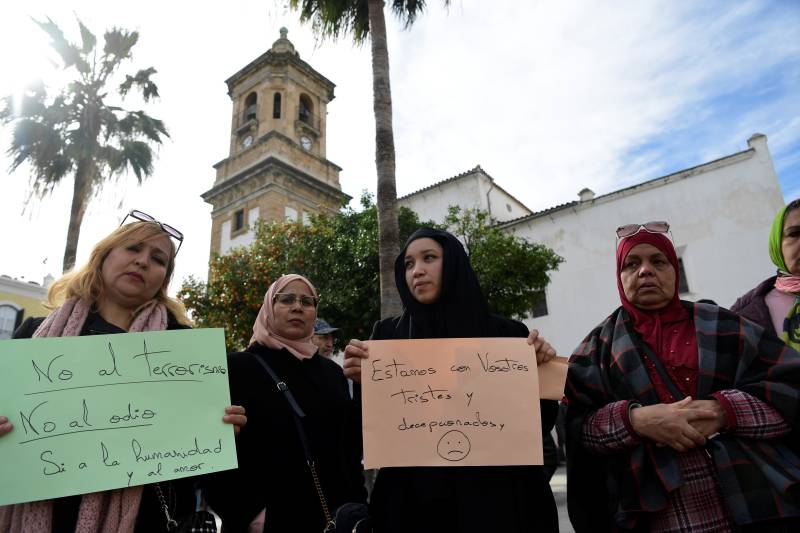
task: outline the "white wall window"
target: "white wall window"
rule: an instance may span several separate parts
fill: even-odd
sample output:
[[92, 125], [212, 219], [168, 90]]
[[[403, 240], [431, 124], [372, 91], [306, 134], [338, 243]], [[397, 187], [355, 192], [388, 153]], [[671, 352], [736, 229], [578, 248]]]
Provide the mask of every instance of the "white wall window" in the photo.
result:
[[292, 207], [286, 206], [285, 209], [285, 216], [286, 220], [293, 222], [297, 221], [298, 219], [298, 211]]
[[11, 338], [17, 322], [17, 317], [20, 311], [21, 310], [10, 304], [0, 304], [0, 340]]
[[544, 290], [539, 291], [538, 298], [536, 302], [531, 311], [531, 318], [535, 318], [549, 315], [547, 304], [546, 294]]
[[303, 225], [310, 225], [311, 221], [310, 217], [310, 213], [307, 211], [303, 211], [302, 215], [302, 219]]

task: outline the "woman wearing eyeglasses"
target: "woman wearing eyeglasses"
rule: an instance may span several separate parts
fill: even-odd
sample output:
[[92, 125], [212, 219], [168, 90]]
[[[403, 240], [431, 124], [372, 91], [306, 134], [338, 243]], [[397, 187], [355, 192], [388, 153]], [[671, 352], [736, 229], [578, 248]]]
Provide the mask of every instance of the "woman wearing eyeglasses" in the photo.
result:
[[673, 244], [665, 234], [670, 226], [664, 222], [623, 226], [618, 230], [617, 283], [621, 306], [588, 335], [571, 357], [566, 389], [568, 442], [568, 498], [570, 517], [576, 531], [651, 531], [656, 532], [797, 531], [800, 506], [796, 485], [800, 479], [800, 460], [786, 443], [797, 421], [800, 402], [800, 355], [752, 323], [718, 306], [679, 301], [678, 294], [679, 265]]
[[[27, 318], [14, 334], [15, 338], [77, 336], [190, 328], [183, 304], [167, 295], [167, 289], [174, 267], [174, 259], [184, 235], [137, 210], [128, 214], [137, 221], [122, 225], [95, 246], [86, 265], [63, 276], [52, 284], [48, 293], [48, 302], [54, 311], [46, 318]], [[151, 532], [168, 531], [167, 524], [172, 519], [179, 520], [195, 511], [195, 492], [192, 477], [129, 488], [0, 507], [0, 531], [14, 533], [31, 531], [52, 532], [81, 531], [104, 532]], [[235, 425], [237, 430], [246, 423], [243, 408], [231, 405], [225, 411], [224, 421]], [[6, 417], [0, 417], [0, 435], [9, 433], [13, 428]], [[161, 503], [162, 499], [167, 503], [166, 513]]]
[[[382, 468], [378, 473], [370, 503], [377, 533], [393, 532], [440, 533], [501, 532], [505, 533], [558, 531], [557, 508], [542, 466], [508, 466], [504, 467], [427, 467]], [[528, 342], [535, 345], [539, 362], [551, 359], [556, 352], [535, 333], [530, 336], [525, 324], [491, 314], [463, 245], [450, 233], [424, 227], [411, 235], [395, 262], [395, 282], [403, 304], [403, 314], [376, 322], [371, 336], [374, 340], [428, 338], [503, 337], [528, 337]], [[344, 365], [347, 376], [360, 384], [361, 362], [369, 356], [367, 344], [353, 339], [346, 348]], [[540, 403], [543, 434], [552, 431], [558, 407], [558, 402], [545, 400]]]
[[[223, 529], [228, 533], [252, 531], [309, 533], [319, 533], [325, 529], [327, 521], [315, 482], [316, 478], [330, 514], [345, 502], [365, 502], [358, 421], [341, 367], [330, 359], [320, 356], [311, 340], [317, 313], [318, 296], [313, 285], [299, 274], [283, 275], [269, 287], [254, 326], [250, 345], [245, 351], [229, 355], [229, 377], [233, 402], [247, 408], [248, 422], [237, 440], [238, 470], [216, 473], [205, 487], [208, 501], [223, 520]], [[309, 450], [314, 460], [314, 473], [309, 467], [291, 406], [295, 405], [303, 412], [302, 425]], [[265, 362], [292, 397], [292, 405], [258, 360]]]

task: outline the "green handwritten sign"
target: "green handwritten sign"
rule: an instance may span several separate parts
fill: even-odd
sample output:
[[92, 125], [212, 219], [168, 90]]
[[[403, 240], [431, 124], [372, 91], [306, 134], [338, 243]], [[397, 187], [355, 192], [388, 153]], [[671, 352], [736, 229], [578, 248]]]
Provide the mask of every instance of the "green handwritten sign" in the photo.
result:
[[220, 420], [230, 400], [223, 329], [200, 329], [90, 336], [0, 341], [0, 412], [14, 424], [12, 432], [0, 438], [4, 482], [0, 486], [0, 505], [39, 500], [137, 485], [237, 468], [233, 429]]

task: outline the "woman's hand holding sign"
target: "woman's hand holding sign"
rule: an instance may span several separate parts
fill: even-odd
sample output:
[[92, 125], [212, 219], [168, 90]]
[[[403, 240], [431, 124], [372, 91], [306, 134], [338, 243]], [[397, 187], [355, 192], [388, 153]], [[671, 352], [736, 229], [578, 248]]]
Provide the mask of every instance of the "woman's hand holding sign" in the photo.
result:
[[13, 425], [10, 422], [8, 418], [4, 416], [0, 416], [0, 437], [8, 433], [13, 429]]
[[366, 342], [356, 339], [352, 339], [345, 349], [344, 361], [343, 365], [344, 373], [347, 377], [357, 383], [361, 384], [361, 367], [362, 359], [368, 358], [368, 346]]
[[533, 345], [536, 351], [537, 363], [540, 364], [548, 362], [556, 357], [556, 351], [544, 338], [539, 336], [538, 330], [534, 329], [531, 330], [527, 339], [528, 345]]

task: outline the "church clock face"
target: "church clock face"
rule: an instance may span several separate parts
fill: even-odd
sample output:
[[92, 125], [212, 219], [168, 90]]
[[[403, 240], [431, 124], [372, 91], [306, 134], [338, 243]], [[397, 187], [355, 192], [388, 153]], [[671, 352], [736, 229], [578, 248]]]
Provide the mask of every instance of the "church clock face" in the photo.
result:
[[312, 140], [309, 137], [305, 136], [301, 136], [299, 140], [300, 140], [300, 144], [304, 150], [310, 150], [313, 144]]
[[247, 135], [242, 141], [242, 143], [243, 147], [247, 148], [251, 146], [253, 141], [253, 137], [251, 135]]

